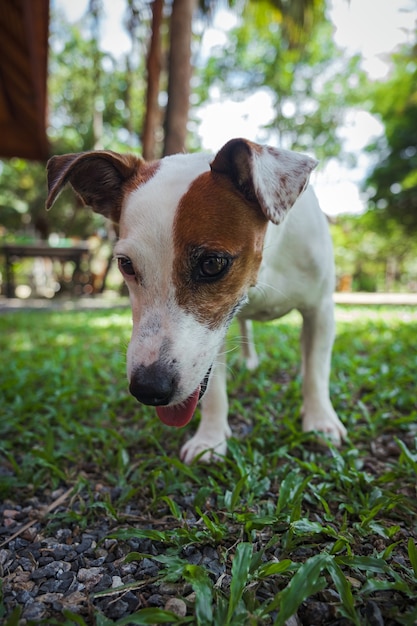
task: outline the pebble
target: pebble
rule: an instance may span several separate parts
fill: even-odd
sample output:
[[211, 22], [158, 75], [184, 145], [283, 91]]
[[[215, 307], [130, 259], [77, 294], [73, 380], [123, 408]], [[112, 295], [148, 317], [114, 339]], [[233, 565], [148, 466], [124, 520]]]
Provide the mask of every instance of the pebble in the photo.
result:
[[95, 567], [89, 568], [82, 568], [78, 571], [77, 578], [78, 581], [83, 583], [88, 591], [89, 590], [96, 586], [101, 580], [103, 576], [104, 572], [103, 568]]
[[70, 564], [64, 561], [51, 561], [46, 565], [37, 569], [33, 570], [32, 575], [32, 579], [37, 580], [44, 578], [49, 578], [54, 577], [60, 573], [70, 570]]
[[47, 607], [42, 603], [31, 599], [31, 602], [26, 604], [21, 616], [27, 620], [31, 620], [35, 622], [38, 622], [47, 615]]
[[169, 598], [164, 606], [165, 610], [170, 611], [180, 617], [185, 617], [187, 612], [187, 608], [186, 604], [182, 599], [178, 598]]
[[12, 557], [12, 553], [10, 550], [4, 549], [0, 549], [0, 565], [3, 566], [11, 559], [14, 557]]
[[120, 598], [114, 602], [109, 606], [108, 613], [109, 617], [113, 619], [120, 619], [128, 613], [129, 608], [129, 604], [125, 600]]
[[162, 595], [176, 595], [178, 592], [178, 585], [173, 583], [162, 582], [159, 586], [159, 590]]
[[153, 577], [157, 575], [159, 570], [158, 566], [155, 562], [148, 558], [144, 558], [140, 563], [140, 576], [144, 578]]
[[112, 578], [109, 574], [105, 573], [102, 577], [101, 579], [94, 587], [91, 591], [95, 593], [98, 593], [99, 591], [103, 591], [112, 587]]
[[381, 612], [378, 606], [374, 601], [371, 600], [367, 602], [365, 608], [365, 612], [367, 623], [371, 626], [384, 626], [384, 620], [382, 616]]
[[57, 591], [61, 593], [68, 593], [72, 586], [76, 580], [76, 576], [74, 572], [66, 572], [61, 576], [57, 582]]
[[303, 624], [324, 624], [334, 617], [334, 608], [329, 604], [315, 600], [307, 602], [309, 603], [303, 602], [298, 612]]
[[149, 606], [161, 607], [164, 603], [164, 596], [158, 593], [154, 593], [156, 594], [151, 594], [148, 598], [147, 602]]
[[4, 511], [3, 509], [3, 514], [4, 518], [8, 518], [15, 519], [19, 516], [20, 512], [20, 511], [13, 509], [5, 509]]
[[112, 578], [112, 582], [111, 587], [114, 589], [123, 586], [123, 584], [122, 580], [120, 576], [113, 576]]
[[33, 561], [30, 559], [25, 557], [21, 557], [18, 562], [20, 567], [25, 571], [32, 571], [33, 567]]

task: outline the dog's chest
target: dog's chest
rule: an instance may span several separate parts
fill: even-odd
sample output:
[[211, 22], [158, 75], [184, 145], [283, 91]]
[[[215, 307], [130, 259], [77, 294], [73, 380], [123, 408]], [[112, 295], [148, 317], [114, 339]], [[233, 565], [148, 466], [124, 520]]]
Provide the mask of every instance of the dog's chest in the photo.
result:
[[[239, 313], [239, 317], [246, 319], [251, 319], [257, 321], [270, 321], [286, 315], [294, 306], [293, 301], [290, 294], [285, 295], [284, 284], [278, 277], [273, 276], [276, 281], [276, 287], [272, 286], [270, 278], [267, 282], [262, 282], [262, 276], [260, 276], [260, 280], [257, 285], [249, 290], [248, 301], [244, 306]], [[267, 272], [266, 276], [270, 276]]]
[[289, 267], [291, 260], [288, 256], [288, 252], [283, 235], [283, 229], [270, 224], [268, 227], [265, 239], [263, 257], [259, 271], [256, 285], [248, 291], [248, 301], [239, 313], [239, 317], [261, 321], [268, 321], [282, 316], [289, 312], [293, 306], [293, 290], [288, 279], [290, 272]]

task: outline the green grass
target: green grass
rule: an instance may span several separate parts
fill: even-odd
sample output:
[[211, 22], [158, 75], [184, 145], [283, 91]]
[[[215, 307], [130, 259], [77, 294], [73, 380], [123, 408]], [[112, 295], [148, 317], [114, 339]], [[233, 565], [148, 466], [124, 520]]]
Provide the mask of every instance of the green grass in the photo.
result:
[[[196, 594], [183, 619], [160, 609], [144, 608], [127, 620], [112, 621], [96, 612], [96, 624], [190, 623], [200, 625], [282, 624], [308, 600], [330, 598], [335, 620], [346, 617], [347, 623], [366, 624], [365, 609], [370, 600], [377, 603], [387, 624], [414, 624], [417, 618], [417, 551], [416, 448], [417, 310], [408, 307], [337, 308], [338, 335], [334, 352], [331, 390], [335, 409], [349, 430], [349, 439], [340, 450], [321, 446], [313, 435], [300, 433], [299, 411], [301, 402], [298, 363], [299, 320], [296, 313], [274, 324], [256, 326], [256, 341], [263, 361], [255, 375], [241, 367], [236, 325], [230, 331], [229, 386], [231, 423], [235, 437], [231, 439], [227, 458], [218, 464], [185, 466], [178, 460], [179, 447], [196, 427], [172, 431], [159, 422], [153, 410], [142, 407], [128, 394], [125, 372], [125, 352], [130, 334], [130, 312], [123, 310], [84, 312], [16, 312], [0, 315], [0, 350], [2, 363], [0, 378], [0, 496], [22, 504], [34, 495], [46, 502], [56, 488], [75, 486], [70, 504], [49, 515], [45, 531], [76, 524], [83, 528], [102, 522], [111, 524], [111, 534], [118, 542], [147, 538], [159, 546], [156, 557], [132, 551], [127, 558], [134, 561], [148, 556], [160, 564], [158, 580], [189, 584]], [[185, 547], [214, 546], [225, 566], [228, 583], [223, 585], [205, 567], [188, 562]], [[151, 523], [132, 521], [127, 513], [132, 507]], [[85, 623], [81, 616], [68, 617], [66, 624]]]

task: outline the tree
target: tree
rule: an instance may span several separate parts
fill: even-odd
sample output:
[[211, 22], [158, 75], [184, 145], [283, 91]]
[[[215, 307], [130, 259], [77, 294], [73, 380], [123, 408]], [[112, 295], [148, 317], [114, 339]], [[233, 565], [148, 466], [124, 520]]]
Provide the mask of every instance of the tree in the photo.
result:
[[160, 123], [161, 115], [159, 103], [160, 80], [162, 68], [162, 53], [161, 30], [163, 18], [163, 14], [164, 0], [153, 0], [152, 5], [152, 12], [151, 33], [149, 41], [146, 66], [147, 76], [146, 105], [145, 115], [142, 136], [142, 154], [145, 160], [152, 160], [156, 158], [156, 137]]
[[192, 27], [192, 20], [195, 7], [195, 0], [173, 0], [170, 22], [170, 37], [168, 71], [168, 98], [165, 119], [165, 129], [164, 156], [184, 151], [186, 146], [187, 126], [189, 110], [190, 90], [190, 83], [192, 74], [191, 57]]
[[222, 47], [199, 72], [200, 83], [198, 88], [199, 104], [208, 100], [214, 86], [222, 98], [242, 99], [259, 89], [268, 90], [273, 102], [275, 117], [266, 130], [270, 140], [277, 141], [281, 146], [306, 151], [313, 151], [320, 160], [340, 155], [341, 143], [337, 131], [342, 122], [348, 106], [356, 103], [355, 96], [356, 86], [361, 84], [363, 77], [358, 69], [359, 57], [347, 59], [334, 43], [331, 24], [319, 14], [307, 38], [304, 32], [298, 44], [289, 38], [281, 24], [284, 20], [283, 16], [264, 2], [247, 4], [240, 24], [230, 32], [226, 48]]
[[390, 78], [386, 81], [376, 83], [371, 93], [372, 103], [372, 112], [379, 115], [385, 127], [385, 135], [375, 143], [369, 146], [368, 150], [376, 157], [377, 163], [367, 180], [365, 186], [368, 192], [370, 208], [392, 217], [401, 223], [405, 232], [417, 232], [417, 65], [417, 30], [415, 44], [406, 46], [399, 52], [392, 55], [393, 69]]
[[[192, 74], [191, 57], [192, 21], [196, 6], [196, 0], [173, 0], [169, 5], [171, 9], [169, 26], [168, 74], [167, 102], [163, 127], [165, 136], [163, 154], [169, 154], [182, 151], [186, 148], [188, 115], [189, 111], [190, 83]], [[268, 28], [272, 21], [280, 30], [282, 40], [288, 48], [294, 51], [302, 49], [316, 26], [323, 19], [325, 4], [324, 0], [293, 0], [289, 2], [282, 0], [246, 0], [242, 3], [235, 0], [228, 0], [229, 7], [244, 7], [245, 18], [251, 19], [250, 11], [257, 14], [260, 20], [262, 15]], [[145, 156], [155, 157], [155, 145], [152, 139], [155, 135], [155, 120], [157, 119], [154, 94], [156, 85], [161, 76], [159, 60], [163, 55], [158, 49], [158, 45], [162, 46], [162, 39], [155, 30], [155, 27], [160, 29], [162, 22], [154, 17], [160, 15], [162, 0], [153, 0], [152, 5], [154, 14], [152, 34], [148, 56], [148, 101], [152, 103], [152, 108], [148, 110], [144, 138], [146, 139]], [[218, 0], [199, 0], [198, 9], [203, 17], [214, 12], [220, 3]]]

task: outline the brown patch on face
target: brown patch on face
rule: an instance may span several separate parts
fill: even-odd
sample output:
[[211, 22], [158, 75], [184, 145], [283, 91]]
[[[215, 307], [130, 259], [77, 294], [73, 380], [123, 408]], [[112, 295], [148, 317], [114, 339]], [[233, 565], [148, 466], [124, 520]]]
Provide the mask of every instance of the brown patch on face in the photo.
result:
[[[213, 172], [207, 172], [197, 178], [183, 197], [178, 207], [174, 223], [174, 281], [178, 303], [202, 323], [212, 328], [217, 328], [228, 321], [245, 296], [250, 286], [256, 283], [258, 270], [262, 257], [262, 248], [267, 222], [257, 202], [248, 201], [235, 187], [232, 181], [226, 176]], [[217, 277], [206, 281], [200, 274], [201, 262], [209, 256], [216, 258], [226, 258], [228, 262], [227, 269]]]

